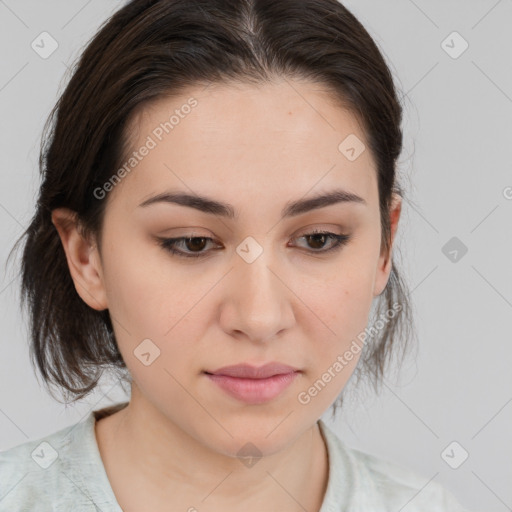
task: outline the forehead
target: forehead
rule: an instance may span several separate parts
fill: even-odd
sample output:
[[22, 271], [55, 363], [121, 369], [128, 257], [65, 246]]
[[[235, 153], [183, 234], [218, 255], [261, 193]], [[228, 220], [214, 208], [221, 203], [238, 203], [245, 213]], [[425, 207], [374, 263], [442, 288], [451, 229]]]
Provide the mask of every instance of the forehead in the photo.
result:
[[162, 192], [167, 188], [179, 188], [190, 192], [203, 193], [233, 202], [238, 197], [261, 199], [265, 197], [276, 200], [280, 197], [304, 195], [311, 191], [342, 186], [372, 201], [376, 191], [376, 179], [374, 163], [368, 148], [355, 159], [347, 157], [346, 148], [355, 144], [358, 152], [367, 145], [364, 133], [355, 116], [341, 106], [320, 84], [284, 80], [263, 85], [229, 84], [214, 84], [190, 88], [179, 95], [159, 99], [142, 109], [132, 120], [127, 131], [130, 140], [126, 161], [145, 146], [151, 148], [139, 159], [122, 184], [126, 198], [135, 206], [151, 194]]

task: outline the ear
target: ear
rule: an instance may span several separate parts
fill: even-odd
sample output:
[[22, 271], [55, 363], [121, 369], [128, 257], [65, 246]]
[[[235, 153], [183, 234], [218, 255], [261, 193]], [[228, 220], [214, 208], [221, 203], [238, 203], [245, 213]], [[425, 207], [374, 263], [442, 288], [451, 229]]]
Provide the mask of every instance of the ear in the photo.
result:
[[52, 222], [58, 231], [66, 256], [71, 276], [74, 282], [75, 288], [80, 297], [92, 308], [100, 311], [108, 308], [99, 255], [96, 245], [86, 239], [77, 220], [76, 212], [65, 208], [59, 208], [52, 211]]
[[378, 261], [376, 272], [374, 287], [374, 296], [380, 295], [384, 290], [388, 282], [392, 264], [392, 250], [401, 212], [402, 198], [396, 194], [393, 194], [392, 202], [390, 210], [391, 241], [389, 251], [382, 251]]

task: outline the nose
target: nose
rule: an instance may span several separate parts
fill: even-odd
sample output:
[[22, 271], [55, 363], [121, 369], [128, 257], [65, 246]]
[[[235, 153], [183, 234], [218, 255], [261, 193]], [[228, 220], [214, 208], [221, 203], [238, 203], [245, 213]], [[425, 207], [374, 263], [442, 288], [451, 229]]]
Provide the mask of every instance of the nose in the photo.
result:
[[263, 342], [273, 340], [281, 331], [285, 331], [294, 325], [295, 319], [293, 308], [293, 294], [287, 282], [290, 278], [289, 274], [271, 256], [271, 250], [266, 248], [255, 260], [250, 263], [237, 255], [235, 259], [234, 267], [227, 276], [228, 282], [225, 288], [225, 295], [220, 318], [221, 326], [228, 334], [241, 338], [245, 337], [255, 342]]

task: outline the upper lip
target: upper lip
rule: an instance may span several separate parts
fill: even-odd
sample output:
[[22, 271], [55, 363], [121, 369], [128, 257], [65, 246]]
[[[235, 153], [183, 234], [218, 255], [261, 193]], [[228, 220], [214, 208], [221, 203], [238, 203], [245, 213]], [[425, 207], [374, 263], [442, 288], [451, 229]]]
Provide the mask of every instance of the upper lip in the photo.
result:
[[291, 373], [299, 370], [289, 365], [276, 362], [271, 362], [261, 366], [257, 367], [247, 364], [242, 364], [223, 367], [210, 372], [205, 372], [211, 374], [242, 378], [262, 379], [277, 375]]

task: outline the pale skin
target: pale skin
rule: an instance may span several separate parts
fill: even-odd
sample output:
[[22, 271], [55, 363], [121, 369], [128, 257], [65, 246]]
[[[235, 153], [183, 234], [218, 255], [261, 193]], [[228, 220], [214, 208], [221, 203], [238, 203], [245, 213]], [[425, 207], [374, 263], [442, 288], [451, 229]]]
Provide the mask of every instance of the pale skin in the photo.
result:
[[[77, 292], [91, 308], [110, 311], [119, 347], [134, 382], [129, 406], [95, 424], [100, 453], [117, 500], [124, 511], [246, 511], [277, 510], [317, 512], [321, 507], [328, 479], [328, 454], [317, 421], [341, 392], [357, 365], [357, 354], [307, 406], [298, 402], [297, 395], [311, 386], [366, 327], [372, 301], [385, 289], [391, 268], [391, 251], [381, 251], [381, 229], [375, 164], [368, 149], [352, 162], [337, 147], [351, 133], [367, 144], [364, 134], [353, 115], [334, 104], [318, 84], [281, 80], [258, 87], [246, 85], [214, 85], [192, 88], [178, 97], [161, 99], [147, 108], [131, 124], [132, 151], [139, 149], [156, 127], [194, 96], [198, 103], [108, 195], [101, 255], [94, 240], [83, 237], [68, 209], [53, 210], [52, 220], [59, 232]], [[203, 371], [243, 362], [258, 366], [272, 360], [298, 367], [302, 372], [281, 395], [264, 404], [248, 405], [228, 395], [205, 376]], [[237, 217], [224, 218], [181, 205], [160, 203], [140, 208], [142, 201], [171, 189], [204, 196], [233, 205]], [[340, 188], [363, 198], [365, 202], [341, 202], [282, 219], [281, 212], [287, 203]], [[189, 259], [171, 254], [156, 241], [156, 237], [188, 237], [210, 237], [214, 242], [177, 245], [182, 252], [204, 252], [206, 256]], [[143, 339], [150, 339], [160, 350], [160, 356], [146, 367], [133, 353]], [[324, 242], [304, 237], [315, 229], [351, 236], [340, 249], [321, 254], [336, 241], [327, 237]], [[250, 235], [264, 252], [249, 264], [235, 250]], [[236, 452], [249, 441], [264, 455], [252, 468], [242, 464]], [[390, 211], [393, 242], [400, 215], [401, 202], [397, 196]]]

